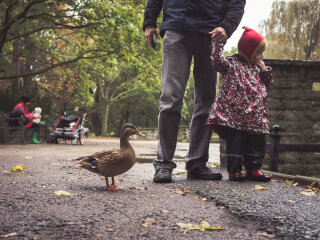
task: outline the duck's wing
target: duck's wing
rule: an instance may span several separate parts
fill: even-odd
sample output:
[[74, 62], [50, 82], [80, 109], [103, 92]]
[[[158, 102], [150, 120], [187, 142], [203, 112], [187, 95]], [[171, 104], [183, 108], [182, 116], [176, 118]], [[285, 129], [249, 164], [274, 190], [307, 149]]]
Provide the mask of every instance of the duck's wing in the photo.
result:
[[105, 162], [116, 163], [121, 157], [118, 150], [109, 150], [107, 151], [103, 151], [95, 153], [93, 155], [81, 157], [76, 159], [77, 161], [81, 161], [81, 163], [87, 162], [91, 163], [92, 162], [98, 161], [96, 162]]
[[121, 155], [118, 150], [107, 150], [109, 151], [104, 151], [93, 154], [92, 157], [98, 161], [99, 162], [103, 162], [114, 163], [118, 162], [121, 158]]

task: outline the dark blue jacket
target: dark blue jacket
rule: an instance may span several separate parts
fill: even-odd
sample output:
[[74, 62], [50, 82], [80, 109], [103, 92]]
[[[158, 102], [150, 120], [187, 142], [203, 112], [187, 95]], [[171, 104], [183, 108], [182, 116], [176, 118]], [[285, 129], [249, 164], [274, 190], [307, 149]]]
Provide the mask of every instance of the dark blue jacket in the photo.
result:
[[246, 2], [246, 0], [148, 0], [144, 17], [143, 30], [147, 26], [152, 26], [157, 27], [157, 19], [163, 7], [163, 22], [160, 31], [161, 36], [163, 36], [165, 31], [168, 30], [187, 31], [200, 32], [206, 34], [219, 26], [225, 29], [229, 38], [239, 25], [239, 24], [243, 15]]

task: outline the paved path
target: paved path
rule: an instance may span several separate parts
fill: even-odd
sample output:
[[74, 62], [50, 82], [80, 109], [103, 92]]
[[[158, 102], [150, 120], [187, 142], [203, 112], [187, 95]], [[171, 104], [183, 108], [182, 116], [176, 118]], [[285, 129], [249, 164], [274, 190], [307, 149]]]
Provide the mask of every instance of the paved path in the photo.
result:
[[[277, 181], [261, 185], [269, 190], [255, 190], [255, 182], [233, 183], [224, 180], [220, 182], [194, 181], [186, 180], [186, 174], [174, 175], [174, 184], [155, 184], [151, 182], [154, 170], [151, 163], [136, 164], [132, 170], [117, 178], [126, 189], [115, 192], [106, 191], [104, 183], [96, 175], [85, 170], [75, 168], [73, 159], [105, 149], [117, 148], [119, 144], [118, 139], [105, 140], [99, 139], [91, 139], [84, 146], [60, 145], [0, 145], [0, 236], [11, 233], [18, 234], [7, 239], [233, 239], [320, 239], [319, 225], [320, 215], [319, 195], [305, 196], [299, 193], [305, 189], [288, 185]], [[176, 222], [200, 224], [203, 218], [212, 225], [220, 225], [226, 230], [212, 232], [191, 230], [185, 235]], [[156, 142], [144, 141], [133, 141], [132, 143], [139, 159], [151, 159], [156, 150]], [[185, 165], [181, 160], [186, 152], [186, 144], [179, 144], [176, 156], [178, 167], [182, 171]], [[27, 166], [23, 173], [14, 173], [9, 170], [18, 164]], [[58, 190], [62, 190], [77, 194], [70, 196], [57, 196], [53, 193]], [[218, 145], [213, 144], [210, 148], [214, 153], [211, 162], [218, 158]]]

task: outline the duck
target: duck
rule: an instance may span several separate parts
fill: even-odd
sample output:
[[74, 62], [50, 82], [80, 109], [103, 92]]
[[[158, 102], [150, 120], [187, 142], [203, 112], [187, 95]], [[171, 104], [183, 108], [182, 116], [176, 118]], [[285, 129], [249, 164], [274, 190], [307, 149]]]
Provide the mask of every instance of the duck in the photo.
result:
[[[132, 168], [136, 161], [136, 156], [134, 150], [129, 142], [129, 137], [133, 135], [146, 136], [139, 132], [134, 125], [130, 123], [126, 123], [121, 127], [120, 132], [120, 149], [103, 151], [95, 153], [93, 155], [81, 157], [76, 160], [81, 161], [75, 166], [79, 166], [89, 171], [100, 175], [105, 177], [106, 185], [107, 190], [113, 191], [118, 190], [124, 188], [120, 186], [116, 186], [114, 177], [122, 174], [128, 171]], [[111, 186], [109, 183], [109, 178], [111, 178]]]

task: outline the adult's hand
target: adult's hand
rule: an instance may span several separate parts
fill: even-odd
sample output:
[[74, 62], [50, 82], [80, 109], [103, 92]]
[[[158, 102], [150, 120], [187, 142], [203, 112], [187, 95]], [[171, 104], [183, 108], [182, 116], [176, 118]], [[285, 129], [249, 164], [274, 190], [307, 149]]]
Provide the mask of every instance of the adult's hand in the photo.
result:
[[218, 27], [213, 30], [214, 31], [209, 32], [210, 37], [211, 35], [212, 40], [214, 40], [220, 43], [225, 43], [227, 41], [228, 37], [228, 36], [224, 28], [220, 27]]
[[155, 35], [158, 40], [160, 37], [158, 31], [155, 27], [151, 26], [147, 26], [145, 29], [145, 37], [149, 46], [152, 48], [154, 47], [153, 44], [153, 35]]

